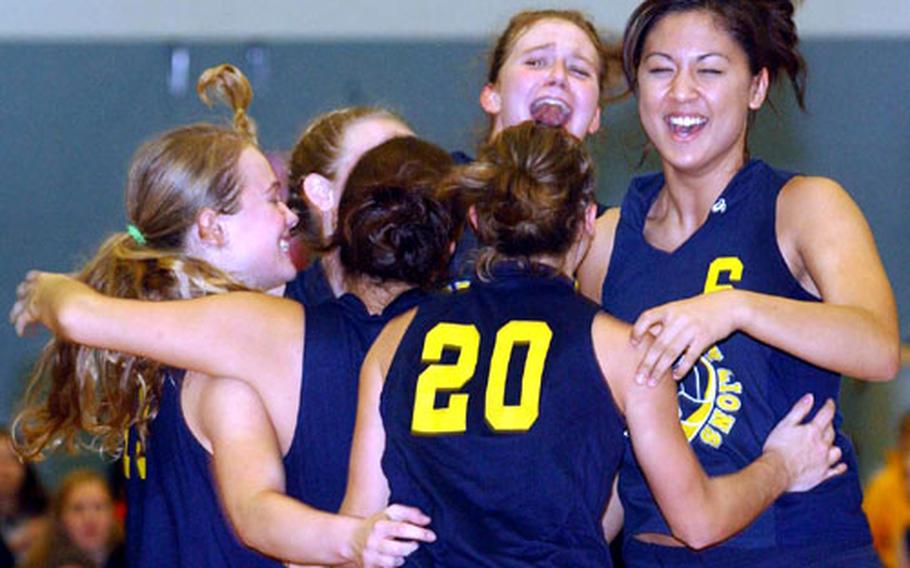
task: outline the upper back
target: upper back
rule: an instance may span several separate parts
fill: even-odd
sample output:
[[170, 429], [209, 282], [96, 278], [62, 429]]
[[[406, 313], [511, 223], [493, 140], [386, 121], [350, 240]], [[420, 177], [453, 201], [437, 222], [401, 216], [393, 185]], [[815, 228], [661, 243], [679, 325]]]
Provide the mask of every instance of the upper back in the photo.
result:
[[391, 488], [391, 501], [416, 505], [432, 517], [439, 544], [421, 547], [418, 558], [483, 565], [610, 565], [598, 524], [609, 495], [609, 485], [622, 453], [622, 424], [594, 357], [590, 329], [598, 307], [576, 294], [569, 280], [551, 275], [510, 270], [498, 271], [491, 283], [473, 282], [469, 289], [421, 305], [404, 335], [386, 377], [380, 405], [387, 442], [382, 464]]

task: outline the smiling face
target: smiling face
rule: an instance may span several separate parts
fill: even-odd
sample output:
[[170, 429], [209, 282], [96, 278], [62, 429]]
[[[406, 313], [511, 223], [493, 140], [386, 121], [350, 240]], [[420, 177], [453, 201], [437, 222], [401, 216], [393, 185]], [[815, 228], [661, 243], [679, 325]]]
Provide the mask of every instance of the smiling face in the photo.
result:
[[65, 498], [60, 514], [60, 520], [63, 530], [76, 547], [89, 554], [95, 554], [106, 549], [111, 536], [114, 523], [113, 508], [111, 496], [108, 490], [100, 480], [91, 479], [78, 484], [69, 491]]
[[558, 19], [542, 19], [529, 26], [514, 42], [500, 69], [495, 83], [486, 85], [481, 94], [481, 107], [493, 118], [492, 135], [505, 128], [529, 120], [562, 127], [581, 140], [598, 130], [600, 123], [599, 93], [600, 56], [586, 33], [573, 23]]
[[280, 194], [280, 185], [266, 158], [256, 148], [248, 147], [242, 153], [237, 165], [242, 186], [239, 209], [236, 213], [219, 215], [219, 222], [223, 230], [226, 244], [222, 255], [214, 262], [223, 270], [233, 275], [249, 287], [261, 290], [268, 290], [285, 283], [295, 276], [296, 270], [290, 256], [290, 230], [297, 222], [297, 217], [287, 207]]
[[746, 136], [750, 111], [759, 110], [765, 98], [768, 81], [766, 69], [752, 77], [746, 54], [710, 13], [705, 11], [685, 11], [666, 15], [656, 23], [646, 38], [638, 71], [638, 104], [640, 119], [646, 133], [660, 154], [664, 167], [697, 174], [720, 168], [735, 171], [742, 165], [745, 153]]

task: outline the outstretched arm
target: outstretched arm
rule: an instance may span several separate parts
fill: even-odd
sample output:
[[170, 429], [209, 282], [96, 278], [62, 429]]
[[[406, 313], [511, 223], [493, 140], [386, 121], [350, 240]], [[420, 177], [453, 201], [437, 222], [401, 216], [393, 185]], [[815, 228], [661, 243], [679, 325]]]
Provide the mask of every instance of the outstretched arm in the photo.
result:
[[95, 347], [137, 354], [177, 367], [194, 370], [215, 376], [233, 376], [250, 382], [279, 380], [283, 377], [298, 377], [302, 358], [303, 330], [303, 310], [298, 303], [255, 292], [236, 292], [189, 300], [156, 302], [120, 299], [102, 295], [89, 286], [66, 275], [32, 271], [17, 288], [17, 301], [9, 315], [20, 336], [30, 324], [40, 323], [67, 340]]
[[688, 443], [679, 424], [676, 384], [666, 379], [654, 388], [645, 388], [635, 383], [632, 376], [639, 358], [647, 346], [646, 340], [638, 348], [629, 344], [629, 327], [606, 315], [601, 315], [594, 322], [595, 349], [614, 396], [624, 412], [634, 451], [657, 502], [675, 537], [692, 548], [702, 548], [730, 537], [745, 527], [785, 491], [804, 491], [843, 471], [844, 465], [835, 465], [840, 458], [840, 450], [833, 446], [834, 432], [832, 424], [834, 405], [830, 400], [809, 423], [800, 424], [812, 407], [812, 396], [803, 397], [771, 433], [765, 445], [763, 454], [748, 466], [734, 474], [710, 477], [704, 471]]
[[899, 369], [899, 342], [896, 304], [869, 227], [859, 208], [839, 184], [824, 178], [797, 177], [789, 182], [778, 199], [777, 241], [790, 270], [803, 287], [821, 297], [823, 302], [801, 301], [735, 289], [714, 292], [656, 307], [643, 313], [635, 324], [633, 338], [639, 339], [649, 332], [656, 336], [656, 341], [642, 360], [639, 370], [640, 378], [655, 380], [676, 363], [674, 375], [681, 378], [707, 348], [737, 330], [816, 365], [856, 378], [868, 380], [891, 380]]
[[210, 379], [199, 399], [201, 430], [211, 447], [214, 474], [225, 510], [243, 543], [268, 555], [303, 564], [336, 564], [351, 562], [368, 566], [393, 566], [417, 544], [399, 542], [397, 538], [406, 538], [412, 541], [425, 540], [427, 531], [421, 527], [427, 520], [418, 510], [403, 507], [384, 511], [367, 518], [332, 514], [315, 509], [286, 495], [284, 470], [275, 433], [264, 406], [254, 390], [243, 382], [231, 379]]

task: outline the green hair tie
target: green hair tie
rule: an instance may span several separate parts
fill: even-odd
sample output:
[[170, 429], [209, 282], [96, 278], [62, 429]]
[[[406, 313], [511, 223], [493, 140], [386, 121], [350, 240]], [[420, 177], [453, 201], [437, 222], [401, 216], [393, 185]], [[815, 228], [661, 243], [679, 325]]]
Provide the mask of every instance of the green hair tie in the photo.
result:
[[126, 227], [127, 232], [137, 244], [141, 246], [146, 244], [146, 239], [138, 227], [131, 223], [128, 223]]

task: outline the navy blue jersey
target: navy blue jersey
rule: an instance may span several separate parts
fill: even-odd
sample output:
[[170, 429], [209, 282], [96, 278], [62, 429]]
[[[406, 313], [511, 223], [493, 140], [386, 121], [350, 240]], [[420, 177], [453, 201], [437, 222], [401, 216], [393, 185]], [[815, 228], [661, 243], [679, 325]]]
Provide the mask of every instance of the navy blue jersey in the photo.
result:
[[320, 259], [316, 259], [305, 269], [298, 272], [295, 278], [286, 284], [284, 296], [300, 303], [307, 307], [314, 306], [335, 299], [335, 295], [327, 278]]
[[590, 329], [598, 307], [575, 293], [571, 282], [546, 270], [522, 270], [513, 265], [501, 265], [490, 283], [474, 281], [468, 289], [421, 304], [404, 336], [386, 378], [379, 406], [387, 438], [382, 466], [391, 488], [390, 502], [414, 505], [428, 514], [438, 538], [434, 544], [423, 544], [407, 561], [414, 566], [562, 567], [611, 566], [600, 523], [610, 492], [610, 484], [621, 459], [623, 423], [595, 358]]
[[[659, 173], [634, 179], [624, 200], [602, 299], [606, 310], [623, 320], [634, 321], [642, 311], [664, 303], [730, 287], [805, 301], [818, 301], [793, 278], [777, 245], [775, 226], [777, 196], [792, 175], [775, 170], [754, 159], [735, 176], [715, 203], [706, 222], [671, 254], [650, 246], [642, 235], [646, 216], [665, 181]], [[838, 398], [840, 376], [807, 363], [740, 333], [713, 346], [680, 384], [679, 401], [683, 428], [704, 469], [711, 475], [731, 473], [747, 465], [760, 455], [767, 434], [805, 392], [813, 392], [817, 408], [828, 398]], [[731, 560], [737, 552], [747, 556], [756, 550], [822, 546], [830, 560], [837, 551], [866, 546], [871, 542], [868, 526], [861, 509], [861, 494], [854, 451], [839, 429], [836, 441], [848, 466], [848, 473], [828, 481], [808, 493], [785, 494], [743, 532], [719, 546]], [[625, 508], [625, 532], [627, 539], [644, 532], [669, 533], [630, 448], [626, 448], [619, 489]], [[839, 412], [834, 421], [838, 427], [842, 420]]]
[[354, 295], [346, 294], [337, 299], [307, 308], [305, 312], [305, 344], [298, 415], [293, 441], [284, 459], [287, 494], [319, 509], [335, 513], [339, 509], [346, 488], [348, 465], [356, 411], [360, 368], [367, 351], [384, 325], [391, 319], [416, 305], [427, 296], [415, 288], [400, 295], [379, 315], [370, 315], [362, 302]]
[[133, 431], [127, 441], [124, 461], [126, 477], [127, 497], [126, 539], [128, 563], [131, 568], [154, 567], [226, 567], [251, 568], [259, 567], [280, 568], [281, 563], [267, 558], [245, 547], [238, 541], [221, 509], [211, 474], [210, 455], [198, 442], [185, 423], [180, 404], [180, 387], [183, 371], [171, 373], [164, 381], [158, 413], [151, 423], [145, 447], [141, 446]]

